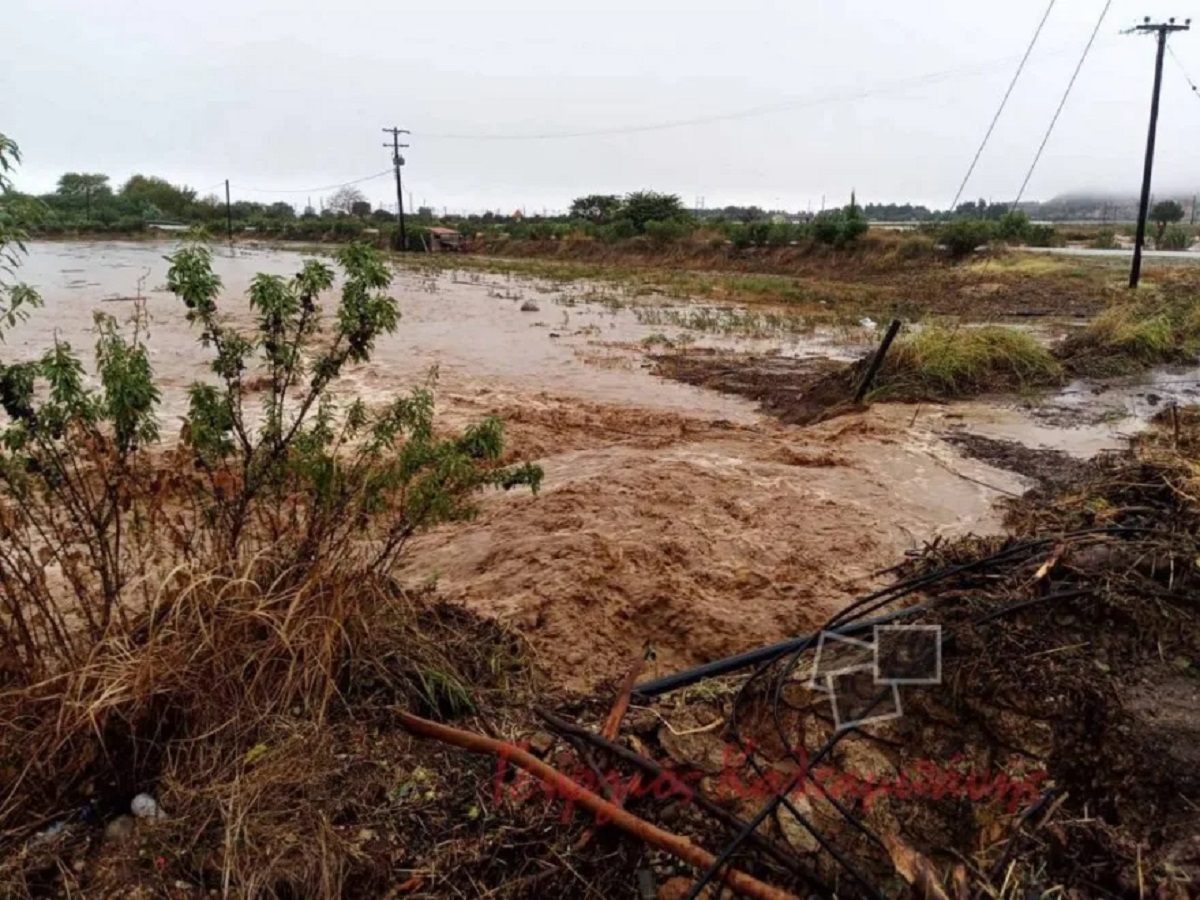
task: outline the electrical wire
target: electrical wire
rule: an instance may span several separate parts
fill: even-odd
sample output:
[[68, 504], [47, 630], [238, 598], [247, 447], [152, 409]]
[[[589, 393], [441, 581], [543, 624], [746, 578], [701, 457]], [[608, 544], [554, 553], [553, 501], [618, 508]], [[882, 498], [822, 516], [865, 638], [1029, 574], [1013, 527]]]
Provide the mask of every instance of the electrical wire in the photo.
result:
[[336, 189], [342, 187], [363, 183], [392, 173], [394, 169], [390, 168], [371, 175], [348, 181], [323, 186], [300, 189], [260, 189], [237, 185], [239, 190], [248, 192], [284, 194], [295, 193], [316, 193]]
[[1054, 7], [1056, 0], [1050, 0], [1009, 85], [973, 158], [953, 200], [949, 208], [952, 211], [956, 209], [971, 176], [1016, 85], [1050, 14]]
[[1074, 84], [1091, 49], [1102, 24], [1112, 4], [1112, 0], [1106, 0], [1105, 4], [1067, 86], [1022, 184], [1010, 209], [1015, 210], [1031, 178]]
[[[585, 138], [651, 132], [755, 117], [805, 107], [863, 99], [902, 91], [910, 87], [927, 83], [934, 83], [972, 73], [986, 71], [996, 66], [1009, 63], [1014, 57], [1006, 57], [952, 69], [929, 73], [870, 88], [833, 94], [792, 98], [781, 102], [725, 113], [640, 125], [558, 132], [474, 134], [464, 133], [442, 133], [414, 130], [414, 136], [423, 139], [477, 141], [513, 141]], [[1065, 52], [1061, 48], [1054, 53]]]
[[1200, 98], [1200, 89], [1188, 73], [1168, 42], [1166, 46], [1167, 51], [1189, 85], [1194, 95]]

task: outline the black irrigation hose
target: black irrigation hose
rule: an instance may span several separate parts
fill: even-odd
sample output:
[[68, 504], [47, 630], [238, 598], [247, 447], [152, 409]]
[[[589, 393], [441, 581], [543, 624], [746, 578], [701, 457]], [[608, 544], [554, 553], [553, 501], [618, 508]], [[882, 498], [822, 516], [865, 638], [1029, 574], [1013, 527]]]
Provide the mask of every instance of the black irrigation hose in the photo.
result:
[[[1074, 538], [1107, 534], [1142, 534], [1155, 532], [1161, 529], [1115, 526], [1106, 526], [1014, 543], [987, 557], [913, 577], [864, 596], [831, 617], [820, 632], [704, 666], [641, 686], [639, 693], [650, 696], [759, 662], [758, 668], [738, 691], [730, 723], [732, 736], [748, 762], [760, 775], [764, 770], [751, 750], [746, 747], [737, 728], [737, 712], [742, 707], [750, 686], [787, 657], [780, 672], [773, 677], [772, 710], [776, 730], [785, 749], [794, 754], [780, 711], [783, 691], [804, 652], [818, 642], [820, 633], [828, 630], [842, 635], [854, 634], [901, 616], [925, 611], [932, 603], [921, 604], [871, 620], [854, 620], [925, 587], [947, 579], [1033, 554]], [[786, 798], [847, 735], [858, 732], [858, 725], [835, 731], [783, 789], [775, 793], [724, 849], [688, 893], [689, 900], [697, 897], [751, 834], [783, 805], [874, 899], [883, 896]], [[1008, 604], [970, 620], [974, 627], [1039, 603], [1063, 600], [1093, 593], [1086, 589], [1071, 589]], [[883, 843], [852, 812], [830, 799], [843, 818], [879, 846]], [[892, 692], [890, 687], [882, 691], [864, 711], [867, 715]], [[953, 634], [945, 643], [954, 642]]]
[[[638, 685], [634, 689], [634, 693], [645, 698], [651, 698], [683, 688], [704, 680], [764, 663], [771, 663], [820, 636], [816, 633], [790, 639], [719, 660]], [[877, 624], [886, 624], [921, 612], [924, 607], [914, 606], [898, 610], [892, 613], [837, 629], [836, 633], [843, 636], [849, 636], [870, 630]]]
[[[923, 605], [905, 608], [872, 620], [846, 625], [840, 624], [847, 614], [869, 603], [887, 597], [887, 602], [877, 604], [875, 609], [937, 581], [989, 565], [1021, 552], [1034, 551], [1070, 538], [1109, 534], [1128, 534], [1156, 532], [1161, 529], [1121, 526], [1106, 526], [1065, 533], [1060, 536], [1015, 543], [988, 557], [907, 579], [859, 598], [830, 619], [821, 630], [844, 635], [851, 635], [923, 610]], [[651, 698], [691, 685], [708, 678], [726, 674], [763, 663], [770, 663], [811, 641], [815, 635], [807, 635], [748, 651], [635, 686], [634, 693], [645, 698]]]

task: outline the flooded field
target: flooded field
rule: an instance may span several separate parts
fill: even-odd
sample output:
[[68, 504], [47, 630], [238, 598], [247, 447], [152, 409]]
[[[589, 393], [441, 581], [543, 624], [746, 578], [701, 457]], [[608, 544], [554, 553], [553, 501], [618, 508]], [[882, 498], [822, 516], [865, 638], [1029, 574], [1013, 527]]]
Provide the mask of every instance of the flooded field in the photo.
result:
[[[439, 415], [453, 425], [493, 413], [507, 422], [510, 458], [539, 461], [547, 473], [539, 496], [490, 496], [476, 521], [445, 527], [416, 539], [400, 574], [415, 584], [435, 579], [443, 596], [518, 625], [548, 669], [570, 687], [585, 687], [618, 671], [634, 647], [650, 642], [661, 673], [811, 629], [909, 551], [935, 538], [998, 529], [997, 499], [1024, 490], [1029, 480], [963, 455], [945, 435], [963, 432], [1086, 456], [1120, 443], [1163, 403], [1195, 397], [1197, 375], [1186, 371], [1103, 389], [1079, 382], [1053, 396], [941, 405], [883, 405], [808, 428], [786, 426], [761, 414], [752, 401], [654, 376], [650, 356], [679, 347], [737, 349], [794, 357], [853, 359], [879, 340], [872, 322], [814, 328], [798, 316], [690, 303], [602, 284], [556, 283], [480, 273], [400, 267], [393, 288], [403, 314], [397, 333], [381, 341], [374, 362], [348, 370], [339, 390], [377, 402], [424, 381], [436, 370]], [[46, 305], [7, 337], [7, 358], [33, 358], [55, 338], [90, 349], [93, 312], [127, 316], [137, 295], [146, 298], [153, 364], [164, 391], [164, 433], [184, 410], [186, 385], [209, 376], [180, 302], [164, 289], [171, 243], [33, 244], [21, 275], [42, 293]], [[245, 293], [255, 273], [292, 274], [304, 258], [297, 253], [239, 247], [215, 250], [226, 316], [249, 323]]]

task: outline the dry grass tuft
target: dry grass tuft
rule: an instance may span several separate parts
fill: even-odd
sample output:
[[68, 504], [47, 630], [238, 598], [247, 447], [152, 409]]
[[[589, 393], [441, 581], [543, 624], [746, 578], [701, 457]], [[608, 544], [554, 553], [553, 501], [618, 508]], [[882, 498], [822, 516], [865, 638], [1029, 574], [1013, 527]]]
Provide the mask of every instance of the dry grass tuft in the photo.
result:
[[991, 392], [1016, 391], [1059, 384], [1063, 377], [1062, 368], [1051, 353], [1030, 334], [1001, 326], [955, 329], [930, 326], [901, 337], [886, 358], [876, 383], [875, 396], [880, 399], [942, 399], [971, 396]]
[[1200, 303], [1193, 287], [1182, 282], [1165, 284], [1161, 290], [1138, 295], [1133, 301], [1125, 301], [1112, 306], [1081, 331], [1064, 340], [1055, 352], [1072, 373], [1100, 377], [1133, 373], [1165, 364], [1194, 362], [1200, 347]]
[[[0, 877], [4, 896], [30, 896], [60, 862], [86, 852], [99, 835], [45, 845], [29, 839], [40, 828], [86, 806], [103, 820], [128, 810], [129, 798], [141, 790], [154, 794], [172, 818], [142, 836], [187, 879], [241, 895], [337, 897], [376, 865], [356, 836], [386, 810], [396, 774], [382, 767], [345, 764], [358, 721], [382, 717], [395, 706], [441, 716], [462, 715], [502, 695], [510, 702], [524, 695], [532, 681], [519, 641], [502, 629], [434, 604], [430, 596], [406, 594], [383, 576], [309, 573], [297, 584], [284, 573], [253, 564], [233, 577], [180, 569], [167, 580], [156, 605], [132, 627], [97, 645], [86, 663], [25, 688], [0, 693], [0, 720], [5, 723], [0, 770], [9, 774], [0, 799], [0, 845], [6, 847]], [[390, 751], [402, 760], [409, 754], [406, 740]]]

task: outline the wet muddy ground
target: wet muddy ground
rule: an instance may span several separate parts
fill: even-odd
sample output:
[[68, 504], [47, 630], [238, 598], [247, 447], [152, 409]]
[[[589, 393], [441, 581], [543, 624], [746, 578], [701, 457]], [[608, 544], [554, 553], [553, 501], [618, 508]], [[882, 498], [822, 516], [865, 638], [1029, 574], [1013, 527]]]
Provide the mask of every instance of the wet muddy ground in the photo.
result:
[[[660, 674], [804, 631], [823, 620], [906, 553], [938, 537], [999, 529], [995, 500], [1027, 489], [1051, 458], [1060, 465], [1122, 443], [1154, 409], [1197, 388], [1195, 372], [1095, 392], [1076, 384], [1056, 396], [935, 406], [881, 405], [807, 428], [787, 424], [761, 410], [752, 391], [725, 392], [655, 374], [652, 356], [675, 351], [752, 351], [764, 359], [764, 379], [774, 390], [784, 386], [777, 360], [817, 371], [831, 359], [853, 359], [879, 339], [871, 323], [816, 329], [794, 316], [693, 304], [600, 284], [560, 284], [479, 273], [400, 268], [392, 288], [403, 312], [398, 332], [380, 341], [373, 362], [348, 370], [340, 391], [376, 401], [408, 389], [436, 370], [439, 414], [449, 427], [494, 413], [507, 421], [510, 457], [538, 461], [547, 473], [539, 496], [490, 495], [476, 521], [440, 528], [415, 540], [400, 575], [416, 584], [435, 579], [445, 597], [516, 624], [557, 682], [584, 689], [622, 669], [633, 649], [649, 642]], [[46, 305], [7, 337], [6, 359], [34, 357], [55, 337], [89, 351], [94, 310], [127, 317], [138, 294], [147, 300], [153, 365], [164, 390], [163, 433], [174, 434], [188, 384], [209, 374], [179, 302], [164, 289], [170, 243], [34, 244], [20, 274], [43, 294]], [[224, 286], [223, 308], [234, 321], [250, 323], [244, 294], [255, 272], [293, 274], [302, 262], [298, 253], [239, 248], [214, 250]], [[1029, 456], [994, 441], [1051, 453]]]

